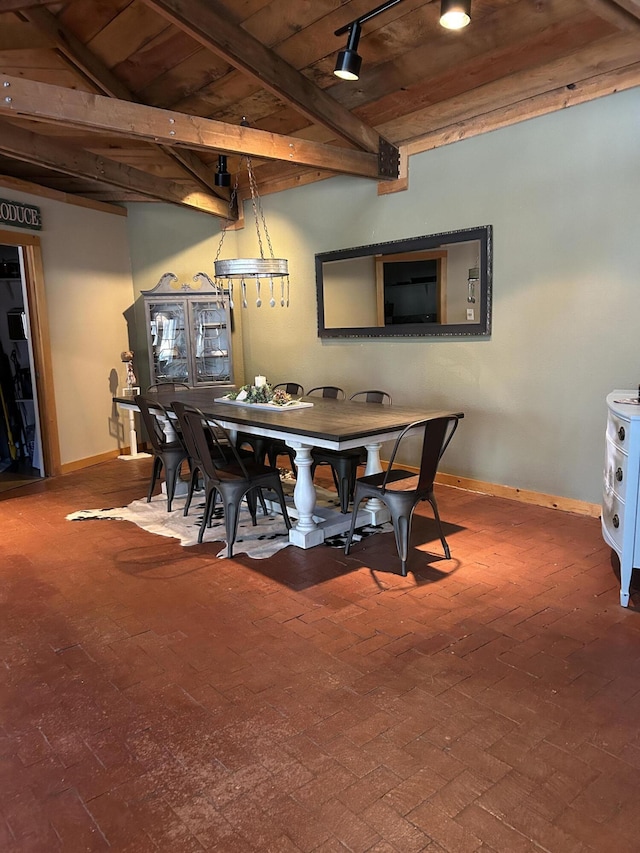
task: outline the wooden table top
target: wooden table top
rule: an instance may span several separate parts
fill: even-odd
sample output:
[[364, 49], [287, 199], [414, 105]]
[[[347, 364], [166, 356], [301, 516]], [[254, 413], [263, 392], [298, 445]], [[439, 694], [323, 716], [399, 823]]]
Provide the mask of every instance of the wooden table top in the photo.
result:
[[[279, 409], [254, 406], [232, 405], [216, 401], [216, 388], [181, 389], [144, 395], [150, 402], [157, 401], [169, 409], [173, 400], [187, 403], [196, 407], [213, 420], [218, 420], [235, 424], [240, 428], [247, 426], [338, 442], [350, 441], [392, 433], [398, 433], [406, 426], [416, 421], [432, 417], [455, 415], [461, 418], [465, 416], [461, 411], [435, 409], [424, 407], [389, 406], [375, 403], [329, 400], [314, 396], [300, 398], [305, 401], [312, 402], [314, 406], [297, 409]], [[128, 397], [115, 397], [113, 401], [130, 407], [134, 401]], [[227, 394], [228, 387], [221, 390]]]

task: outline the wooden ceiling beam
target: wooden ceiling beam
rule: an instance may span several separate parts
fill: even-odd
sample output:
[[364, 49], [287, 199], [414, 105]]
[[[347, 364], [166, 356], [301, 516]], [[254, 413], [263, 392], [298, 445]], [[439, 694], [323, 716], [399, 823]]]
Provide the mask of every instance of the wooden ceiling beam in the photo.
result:
[[88, 130], [113, 132], [119, 136], [197, 150], [219, 151], [309, 166], [335, 172], [376, 179], [396, 178], [385, 164], [380, 164], [378, 155], [306, 141], [295, 137], [283, 136], [247, 127], [230, 125], [213, 120], [107, 98], [103, 96], [31, 81], [7, 75], [0, 75], [3, 95], [0, 99], [0, 115], [45, 121], [66, 127], [83, 127]]
[[[138, 102], [133, 94], [104, 64], [97, 56], [93, 53], [66, 27], [52, 14], [45, 8], [34, 8], [21, 11], [21, 16], [48, 38], [64, 57], [85, 77], [89, 79], [100, 92], [111, 97], [126, 101]], [[208, 192], [212, 192], [228, 202], [230, 194], [228, 190], [216, 186], [213, 171], [190, 150], [179, 151], [175, 148], [160, 145], [163, 152], [176, 162]]]
[[148, 173], [84, 151], [70, 149], [33, 132], [2, 122], [0, 134], [0, 153], [10, 156], [18, 160], [84, 179], [121, 188], [127, 191], [146, 196], [151, 200], [169, 202], [217, 216], [227, 218], [229, 205], [223, 200], [203, 193], [188, 193], [176, 182], [157, 179]]
[[329, 95], [243, 29], [230, 21], [229, 17], [204, 0], [143, 0], [150, 6], [205, 47], [220, 55], [236, 68], [254, 78], [259, 84], [298, 110], [310, 120], [328, 127], [341, 138], [368, 152], [378, 154], [380, 147], [379, 134], [352, 114]]

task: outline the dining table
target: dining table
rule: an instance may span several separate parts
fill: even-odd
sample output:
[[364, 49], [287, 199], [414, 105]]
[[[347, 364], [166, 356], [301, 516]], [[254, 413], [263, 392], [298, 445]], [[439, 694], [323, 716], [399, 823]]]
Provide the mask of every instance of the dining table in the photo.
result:
[[[295, 453], [296, 477], [290, 514], [295, 522], [288, 533], [291, 544], [306, 549], [321, 544], [325, 538], [345, 532], [350, 527], [351, 513], [343, 514], [337, 509], [318, 504], [311, 472], [313, 463], [312, 449], [319, 448], [341, 451], [365, 446], [367, 453], [365, 476], [383, 471], [379, 452], [384, 442], [395, 440], [411, 423], [429, 418], [454, 415], [463, 419], [464, 412], [430, 408], [426, 405], [402, 406], [329, 399], [312, 396], [298, 398], [291, 406], [278, 406], [270, 404], [249, 404], [222, 398], [230, 392], [228, 386], [220, 390], [214, 387], [162, 389], [143, 395], [150, 403], [159, 402], [171, 416], [172, 401], [184, 402], [199, 409], [208, 421], [219, 424], [234, 435], [239, 431], [264, 438], [282, 439]], [[389, 514], [381, 500], [369, 500], [358, 511], [357, 524], [378, 525], [389, 519]], [[134, 397], [116, 396], [112, 400], [124, 409], [137, 410]]]

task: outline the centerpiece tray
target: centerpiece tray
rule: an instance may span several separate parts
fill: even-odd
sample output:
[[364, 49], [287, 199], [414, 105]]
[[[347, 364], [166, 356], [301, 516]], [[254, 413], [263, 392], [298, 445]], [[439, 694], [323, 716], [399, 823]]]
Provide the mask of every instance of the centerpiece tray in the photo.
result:
[[269, 409], [270, 410], [286, 410], [299, 409], [313, 407], [314, 403], [297, 400], [292, 400], [284, 404], [279, 404], [271, 402], [263, 403], [255, 403], [244, 400], [231, 399], [225, 396], [216, 399], [216, 402], [248, 407]]

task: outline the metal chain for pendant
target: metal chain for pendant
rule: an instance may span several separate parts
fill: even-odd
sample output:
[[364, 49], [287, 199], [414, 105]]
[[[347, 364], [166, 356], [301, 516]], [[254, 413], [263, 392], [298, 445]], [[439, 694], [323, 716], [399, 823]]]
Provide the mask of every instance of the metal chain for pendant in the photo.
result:
[[261, 201], [252, 167], [251, 159], [247, 157], [247, 169], [256, 229], [260, 252], [260, 257], [264, 260], [264, 253], [259, 224], [259, 220], [261, 221], [271, 258], [275, 258], [263, 210]]
[[215, 262], [219, 260], [219, 257], [227, 230], [233, 220], [232, 214], [238, 195], [239, 170], [236, 174], [232, 191], [229, 202], [229, 211], [226, 219], [223, 225], [221, 236], [214, 261], [214, 270], [215, 268]]

